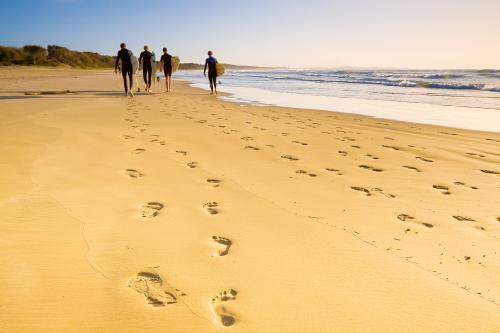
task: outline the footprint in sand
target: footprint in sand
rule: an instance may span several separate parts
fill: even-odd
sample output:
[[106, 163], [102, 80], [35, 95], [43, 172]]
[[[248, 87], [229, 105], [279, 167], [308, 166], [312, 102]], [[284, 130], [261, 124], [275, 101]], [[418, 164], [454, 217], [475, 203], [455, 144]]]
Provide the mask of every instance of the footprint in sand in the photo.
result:
[[434, 226], [433, 224], [422, 222], [415, 221], [415, 219], [414, 217], [407, 214], [400, 214], [396, 217], [401, 221], [406, 222], [410, 222], [420, 224], [428, 228], [433, 228]]
[[393, 146], [387, 145], [383, 145], [381, 146], [388, 149], [399, 150], [400, 150], [400, 148]]
[[306, 146], [309, 144], [307, 143], [294, 140], [294, 141], [291, 142], [293, 143], [301, 145]]
[[402, 167], [418, 172], [421, 172], [421, 170], [415, 167], [411, 166], [403, 165]]
[[491, 170], [481, 169], [480, 171], [487, 174], [499, 175], [500, 173], [496, 171]]
[[144, 176], [144, 174], [137, 170], [133, 169], [125, 169], [124, 172], [125, 175], [131, 178], [139, 178]]
[[371, 154], [367, 154], [366, 156], [372, 159], [377, 160], [380, 158], [378, 157], [377, 157]]
[[453, 216], [453, 218], [457, 220], [458, 221], [464, 222], [462, 221], [469, 222], [475, 222], [475, 220], [471, 218], [457, 215]]
[[[339, 140], [344, 142], [347, 141], [353, 142], [357, 140], [356, 139], [346, 136], [345, 136], [341, 138], [336, 138]], [[346, 132], [344, 131], [343, 131], [344, 133]]]
[[449, 191], [449, 187], [442, 185], [432, 185], [433, 188], [439, 190], [441, 190], [441, 193], [445, 195], [449, 195], [452, 193]]
[[188, 153], [185, 151], [180, 150], [176, 150], [176, 153], [181, 154], [181, 155], [186, 156]]
[[384, 170], [382, 169], [371, 166], [365, 165], [360, 165], [357, 167], [364, 169], [370, 170], [376, 172], [381, 172]]
[[416, 157], [415, 158], [422, 161], [430, 163], [435, 161], [422, 157], [418, 156]]
[[219, 187], [222, 182], [221, 180], [213, 178], [209, 178], [205, 180], [214, 187]]
[[443, 134], [450, 135], [454, 136], [458, 134], [454, 133], [440, 131], [439, 133]]
[[475, 186], [472, 186], [468, 185], [463, 182], [456, 181], [455, 183], [454, 181], [454, 185], [458, 186], [462, 186], [467, 187], [471, 189], [476, 190], [479, 188]]
[[331, 168], [327, 168], [324, 170], [330, 171], [328, 172], [332, 172], [338, 175], [342, 175], [342, 174], [339, 169]]
[[223, 326], [230, 326], [234, 325], [236, 321], [234, 315], [229, 312], [225, 307], [225, 303], [229, 301], [235, 300], [238, 293], [235, 289], [229, 289], [231, 290], [226, 290], [219, 293], [216, 297], [212, 298], [211, 303], [212, 308], [215, 315], [217, 319], [217, 323]]
[[248, 145], [244, 147], [244, 149], [248, 149], [256, 151], [261, 150], [260, 148], [255, 146]]
[[357, 186], [351, 186], [351, 190], [352, 189], [356, 191], [359, 191], [363, 193], [367, 196], [371, 196], [371, 192], [366, 188]]
[[121, 138], [123, 139], [130, 140], [128, 139], [132, 139], [135, 137], [128, 135], [122, 135]]
[[317, 174], [311, 173], [307, 172], [309, 171], [303, 170], [297, 170], [296, 173], [298, 174], [307, 175], [311, 177], [317, 177]]
[[246, 136], [239, 139], [246, 141], [250, 141], [254, 140], [252, 137]]
[[349, 154], [345, 151], [338, 151], [338, 153], [342, 156], [346, 156]]
[[153, 139], [149, 141], [149, 142], [161, 145], [165, 145], [166, 143], [167, 142], [157, 139]]
[[163, 281], [160, 276], [156, 273], [150, 272], [138, 272], [137, 275], [129, 280], [128, 287], [145, 296], [146, 302], [150, 305], [156, 307], [162, 307], [168, 304], [173, 304], [177, 302], [177, 297], [173, 291], [166, 290], [163, 287]]
[[141, 216], [144, 218], [152, 218], [157, 216], [164, 207], [165, 206], [161, 203], [157, 202], [147, 202], [149, 203], [143, 205], [142, 208]]
[[146, 150], [141, 148], [137, 148], [135, 149], [130, 153], [135, 154], [141, 154], [145, 152]]
[[198, 162], [192, 161], [194, 162], [190, 162], [186, 164], [189, 168], [196, 168], [198, 166]]
[[299, 160], [298, 158], [291, 155], [281, 155], [281, 158], [286, 159], [291, 161], [295, 161]]
[[485, 138], [486, 141], [490, 141], [499, 142], [500, 144], [500, 140], [489, 138]]
[[226, 238], [218, 236], [212, 236], [213, 241], [222, 246], [222, 248], [218, 250], [218, 254], [219, 256], [223, 256], [227, 255], [232, 244], [232, 241]]
[[220, 205], [216, 202], [207, 202], [209, 203], [205, 203], [203, 206], [210, 215], [215, 215], [219, 213], [218, 209], [216, 208]]
[[390, 198], [395, 198], [396, 196], [392, 194], [385, 192], [380, 188], [372, 188], [371, 191], [384, 196]]
[[467, 152], [466, 154], [470, 156], [480, 157], [482, 158], [486, 157], [485, 155], [474, 153]]
[[371, 196], [374, 194], [373, 193], [384, 196], [390, 198], [395, 198], [396, 196], [392, 194], [384, 192], [381, 188], [374, 188], [368, 189], [363, 187], [357, 186], [351, 186], [351, 189], [364, 193], [367, 196]]

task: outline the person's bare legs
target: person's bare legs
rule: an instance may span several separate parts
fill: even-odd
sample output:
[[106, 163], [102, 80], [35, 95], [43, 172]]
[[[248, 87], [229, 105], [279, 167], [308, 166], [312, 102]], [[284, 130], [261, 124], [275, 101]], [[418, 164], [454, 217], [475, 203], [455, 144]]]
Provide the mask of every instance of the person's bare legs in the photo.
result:
[[170, 76], [168, 76], [168, 90], [169, 92], [172, 91], [172, 77]]
[[166, 92], [170, 92], [171, 88], [171, 77], [172, 76], [169, 75], [165, 76], [166, 90]]

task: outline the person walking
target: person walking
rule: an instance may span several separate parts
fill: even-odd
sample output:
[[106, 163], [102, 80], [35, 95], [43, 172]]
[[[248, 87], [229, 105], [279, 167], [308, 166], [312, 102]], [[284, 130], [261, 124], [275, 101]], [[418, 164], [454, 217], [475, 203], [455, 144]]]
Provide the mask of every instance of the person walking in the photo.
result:
[[145, 90], [146, 92], [150, 92], [151, 85], [152, 69], [152, 54], [149, 50], [148, 44], [144, 46], [144, 50], [140, 55], [139, 60], [139, 64], [142, 65], [143, 73], [143, 78], [146, 85], [146, 89]]
[[[133, 97], [132, 87], [133, 85], [133, 77], [132, 72], [133, 72], [131, 59], [133, 55], [131, 51], [127, 49], [125, 43], [120, 43], [120, 49], [117, 54], [115, 65], [115, 73], [118, 73], [118, 68], [120, 63], [120, 67], [123, 79], [124, 84], [125, 96]], [[129, 79], [129, 86], [127, 83], [127, 75]]]
[[213, 53], [212, 51], [208, 51], [208, 57], [205, 62], [204, 70], [204, 74], [206, 77], [206, 72], [208, 67], [208, 76], [211, 92], [212, 95], [217, 93], [217, 68], [216, 70], [217, 64], [217, 60], [214, 56], [213, 58]]
[[166, 85], [166, 92], [170, 92], [172, 87], [172, 82], [171, 78], [172, 74], [172, 56], [166, 51], [168, 51], [166, 47], [164, 47], [163, 50], [163, 54], [161, 57], [160, 62], [164, 72]]

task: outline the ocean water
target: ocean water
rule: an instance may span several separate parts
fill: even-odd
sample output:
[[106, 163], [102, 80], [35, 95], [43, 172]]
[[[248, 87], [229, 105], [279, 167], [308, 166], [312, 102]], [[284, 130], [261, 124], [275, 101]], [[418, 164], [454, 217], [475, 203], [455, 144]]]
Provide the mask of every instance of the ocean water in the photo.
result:
[[[304, 70], [229, 70], [220, 79], [219, 91], [231, 94], [221, 98], [243, 104], [270, 105], [316, 109], [360, 114], [374, 117], [468, 129], [500, 132], [500, 70], [454, 70], [444, 71], [422, 70]], [[200, 71], [181, 71], [175, 74], [175, 78], [187, 80], [197, 87], [209, 89], [207, 80]]]

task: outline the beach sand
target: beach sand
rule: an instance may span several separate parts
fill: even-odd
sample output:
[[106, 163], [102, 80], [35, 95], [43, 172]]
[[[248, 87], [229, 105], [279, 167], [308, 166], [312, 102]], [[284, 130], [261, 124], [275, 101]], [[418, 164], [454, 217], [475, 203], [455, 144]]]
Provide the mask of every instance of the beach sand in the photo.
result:
[[[171, 94], [163, 93], [163, 81], [152, 88], [158, 93], [137, 95], [132, 100], [122, 96], [121, 76], [102, 71], [1, 68], [0, 79], [0, 332], [496, 332], [500, 331], [500, 134], [398, 122], [331, 112], [272, 107], [243, 106], [221, 101], [178, 80]], [[23, 95], [25, 91], [57, 91], [72, 90], [73, 94]]]

